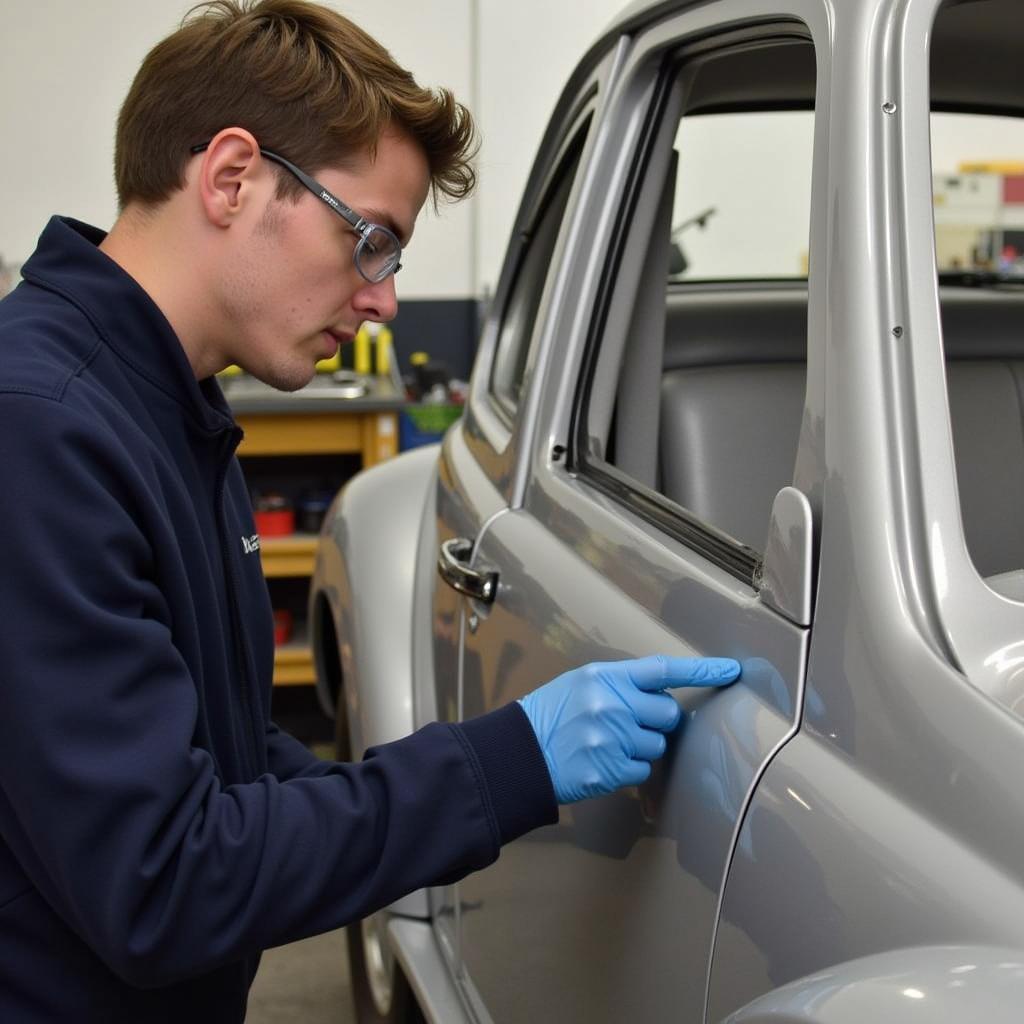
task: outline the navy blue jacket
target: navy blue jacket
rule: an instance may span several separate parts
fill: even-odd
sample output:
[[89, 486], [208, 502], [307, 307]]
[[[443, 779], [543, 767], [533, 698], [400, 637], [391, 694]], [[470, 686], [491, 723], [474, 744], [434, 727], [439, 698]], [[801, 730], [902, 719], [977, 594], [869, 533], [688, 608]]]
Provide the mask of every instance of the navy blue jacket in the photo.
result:
[[501, 844], [557, 816], [551, 782], [529, 723], [517, 703], [461, 725], [433, 724], [398, 742], [371, 750], [357, 766], [320, 761], [272, 724], [270, 712], [273, 647], [270, 607], [258, 555], [242, 542], [255, 532], [246, 486], [234, 453], [241, 437], [214, 379], [198, 382], [167, 320], [136, 282], [96, 248], [104, 235], [85, 224], [54, 218], [22, 272], [25, 281], [0, 305], [0, 780], [0, 1022], [241, 1021], [260, 950], [349, 923], [422, 886], [449, 882], [495, 860]]

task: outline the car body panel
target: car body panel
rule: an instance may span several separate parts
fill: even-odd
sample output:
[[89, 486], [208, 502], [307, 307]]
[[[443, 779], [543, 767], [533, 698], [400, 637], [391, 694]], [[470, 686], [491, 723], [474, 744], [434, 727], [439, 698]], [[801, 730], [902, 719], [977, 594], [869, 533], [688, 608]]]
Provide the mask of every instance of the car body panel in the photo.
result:
[[[497, 864], [460, 882], [462, 959], [473, 994], [490, 1012], [514, 1002], [523, 1020], [554, 1010], [561, 1019], [615, 1021], [632, 1012], [640, 1019], [693, 1019], [702, 1012], [705, 977], [720, 888], [736, 828], [756, 774], [793, 725], [806, 634], [760, 604], [756, 596], [715, 570], [687, 572], [685, 558], [654, 550], [647, 538], [602, 537], [602, 530], [578, 523], [580, 544], [573, 548], [524, 509], [498, 517], [483, 536], [476, 561], [499, 572], [499, 596], [490, 608], [472, 607], [479, 624], [466, 634], [464, 709], [466, 717], [506, 703], [576, 664], [655, 651], [684, 656], [717, 648], [742, 659], [745, 681], [721, 693], [699, 690], [676, 693], [688, 717], [650, 783], [627, 793], [563, 808], [559, 824], [506, 846]], [[627, 940], [627, 935], [674, 933], [676, 942], [657, 946]], [[628, 981], [644, 971], [660, 982], [637, 989]], [[610, 566], [632, 566], [632, 585], [624, 585], [624, 571], [610, 572]], [[569, 502], [559, 500], [562, 516], [569, 515]], [[545, 963], [558, 963], [557, 972], [544, 971]]]
[[[712, 976], [708, 1020], [720, 1020], [755, 998], [807, 975], [817, 974], [853, 959], [893, 950], [896, 964], [904, 947], [970, 944], [990, 944], [1024, 951], [1024, 893], [1019, 865], [1007, 866], [980, 856], [972, 831], [957, 832], [950, 820], [931, 818], [887, 780], [868, 777], [829, 740], [801, 734], [783, 749], [768, 770], [747, 817], [727, 886]], [[966, 807], [977, 802], [980, 818], [1006, 791], [971, 788], [966, 800], [951, 791], [970, 787], [970, 765], [948, 767], [955, 774], [949, 798]], [[941, 670], [933, 673], [936, 700], [948, 699], [961, 723], [975, 718], [964, 703], [983, 699], [961, 683], [958, 691], [942, 684]], [[919, 1008], [929, 1022], [933, 1019], [930, 1002]], [[911, 1019], [906, 1005], [904, 1017], [884, 1016], [882, 1020]], [[950, 786], [949, 773], [934, 780]], [[1018, 814], [1009, 828], [1020, 828]], [[994, 734], [1003, 731], [993, 719]]]

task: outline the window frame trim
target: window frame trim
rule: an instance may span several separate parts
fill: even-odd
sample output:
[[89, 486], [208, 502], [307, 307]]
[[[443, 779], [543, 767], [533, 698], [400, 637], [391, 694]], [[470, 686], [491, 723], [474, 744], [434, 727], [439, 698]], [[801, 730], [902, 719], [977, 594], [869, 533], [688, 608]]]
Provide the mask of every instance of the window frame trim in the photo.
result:
[[[494, 320], [495, 346], [488, 370], [487, 384], [484, 394], [489, 409], [511, 435], [520, 404], [511, 405], [494, 387], [494, 374], [500, 360], [501, 330], [507, 318], [511, 301], [528, 257], [532, 251], [530, 245], [558, 187], [575, 152], [577, 172], [582, 164], [582, 156], [598, 112], [599, 84], [596, 79], [580, 97], [565, 121], [566, 129], [552, 158], [541, 184], [537, 189], [524, 224], [517, 223], [512, 230], [516, 250], [514, 262], [508, 277], [508, 286], [503, 289], [501, 312]], [[536, 330], [537, 320], [535, 316], [527, 337], [523, 339], [527, 350], [524, 373]], [[553, 256], [569, 207], [574, 177], [552, 249]]]

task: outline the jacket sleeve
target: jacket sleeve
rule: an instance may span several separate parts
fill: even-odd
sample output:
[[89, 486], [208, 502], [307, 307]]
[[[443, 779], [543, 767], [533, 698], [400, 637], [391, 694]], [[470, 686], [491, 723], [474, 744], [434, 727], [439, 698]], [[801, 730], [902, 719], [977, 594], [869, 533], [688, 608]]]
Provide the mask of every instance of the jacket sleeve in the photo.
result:
[[195, 686], [170, 638], [167, 609], [154, 580], [155, 553], [146, 540], [144, 507], [132, 478], [133, 467], [115, 436], [103, 436], [58, 401], [0, 393], [0, 462], [7, 476], [0, 492], [0, 534], [5, 540], [6, 564], [0, 578], [0, 834], [43, 897], [116, 973], [138, 987], [167, 984], [269, 947], [342, 925], [423, 886], [461, 876], [494, 861], [501, 843], [557, 817], [551, 782], [528, 720], [516, 703], [463, 725], [433, 724], [405, 739], [371, 750], [360, 764], [328, 763], [314, 775], [281, 781], [269, 773], [251, 784], [222, 787], [208, 753], [191, 745], [197, 713]]
[[271, 721], [266, 729], [267, 770], [281, 782], [303, 777], [317, 777], [329, 773], [331, 762], [319, 758], [307, 747]]

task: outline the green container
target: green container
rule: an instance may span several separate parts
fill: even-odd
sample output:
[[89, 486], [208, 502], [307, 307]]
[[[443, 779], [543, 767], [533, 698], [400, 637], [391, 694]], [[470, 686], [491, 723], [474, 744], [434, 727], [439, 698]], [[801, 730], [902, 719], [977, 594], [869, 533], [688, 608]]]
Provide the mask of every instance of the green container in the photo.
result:
[[440, 441], [447, 429], [460, 417], [463, 410], [463, 405], [447, 403], [425, 404], [406, 407], [400, 412], [399, 434], [400, 450], [406, 450]]

